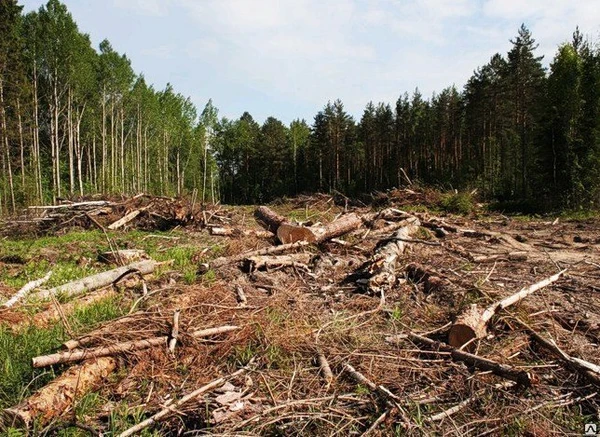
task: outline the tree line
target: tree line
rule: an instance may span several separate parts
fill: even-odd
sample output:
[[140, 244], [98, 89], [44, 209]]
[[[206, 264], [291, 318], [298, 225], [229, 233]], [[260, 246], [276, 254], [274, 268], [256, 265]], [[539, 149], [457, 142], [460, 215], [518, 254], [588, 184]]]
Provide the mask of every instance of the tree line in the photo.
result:
[[416, 182], [443, 188], [476, 189], [486, 198], [538, 208], [597, 208], [600, 194], [600, 51], [576, 30], [571, 41], [560, 46], [547, 72], [530, 31], [522, 25], [507, 55], [495, 54], [485, 66], [477, 68], [462, 90], [450, 86], [427, 99], [418, 91], [402, 94], [394, 104], [368, 102], [359, 121], [349, 115], [340, 99], [326, 104], [310, 123], [299, 119], [288, 125], [271, 116], [260, 125], [247, 111], [238, 119], [218, 118], [218, 112], [210, 100], [200, 113], [189, 99], [176, 92], [170, 84], [158, 91], [132, 70], [130, 59], [116, 51], [106, 39], [94, 50], [87, 34], [81, 33], [66, 7], [57, 0], [51, 0], [37, 11], [24, 15], [16, 0], [0, 0], [0, 212], [12, 212], [24, 205], [95, 193], [147, 193], [161, 195], [182, 195], [196, 192], [202, 200], [232, 203], [262, 203], [278, 197], [316, 191], [338, 191], [353, 196]]

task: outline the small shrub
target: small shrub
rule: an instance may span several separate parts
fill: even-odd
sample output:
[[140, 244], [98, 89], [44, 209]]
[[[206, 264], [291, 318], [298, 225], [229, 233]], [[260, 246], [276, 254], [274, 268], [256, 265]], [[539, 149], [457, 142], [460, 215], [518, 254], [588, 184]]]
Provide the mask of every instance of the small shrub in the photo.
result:
[[456, 192], [456, 193], [445, 195], [442, 199], [440, 203], [441, 208], [447, 212], [457, 214], [466, 215], [472, 212], [475, 206], [473, 198], [470, 193], [462, 192]]

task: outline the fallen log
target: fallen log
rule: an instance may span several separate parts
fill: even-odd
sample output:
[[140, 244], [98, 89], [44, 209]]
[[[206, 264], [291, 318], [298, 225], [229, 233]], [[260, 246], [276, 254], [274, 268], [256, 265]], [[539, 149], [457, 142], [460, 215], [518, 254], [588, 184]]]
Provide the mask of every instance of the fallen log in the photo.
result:
[[63, 204], [58, 205], [36, 206], [29, 206], [28, 209], [37, 210], [67, 209], [75, 209], [80, 208], [91, 207], [95, 208], [105, 206], [112, 206], [116, 204], [108, 201], [85, 201], [87, 202], [82, 202]]
[[222, 267], [226, 265], [242, 261], [247, 258], [255, 256], [271, 255], [307, 246], [310, 243], [303, 241], [299, 241], [295, 243], [269, 247], [248, 252], [241, 254], [228, 257], [221, 257], [216, 259], [209, 264], [207, 263], [200, 264], [198, 274], [205, 274], [210, 268], [214, 269]]
[[318, 350], [317, 356], [317, 360], [322, 377], [324, 378], [328, 388], [332, 384], [334, 380], [334, 376], [330, 366], [322, 350]]
[[78, 280], [47, 290], [38, 292], [34, 296], [39, 299], [45, 299], [59, 294], [70, 297], [89, 291], [95, 290], [112, 284], [119, 280], [130, 273], [137, 273], [145, 275], [153, 272], [160, 263], [153, 260], [146, 260], [100, 273]]
[[28, 428], [33, 425], [34, 421], [43, 426], [70, 409], [76, 400], [95, 388], [117, 367], [117, 359], [110, 357], [104, 357], [96, 360], [91, 360], [69, 369], [49, 384], [14, 407], [6, 409], [2, 412], [1, 421], [3, 427]]
[[449, 334], [449, 344], [455, 347], [460, 347], [474, 340], [482, 338], [487, 335], [487, 325], [491, 318], [500, 311], [520, 301], [531, 294], [551, 284], [559, 279], [565, 271], [565, 269], [555, 275], [522, 289], [516, 293], [504, 299], [489, 306], [485, 310], [481, 311], [476, 304], [472, 305], [466, 312], [459, 316], [451, 328]]
[[[36, 368], [65, 363], [81, 361], [85, 359], [109, 356], [132, 351], [145, 349], [163, 344], [166, 346], [170, 336], [162, 336], [146, 339], [118, 343], [108, 346], [85, 350], [78, 350], [66, 351], [32, 358], [32, 365]], [[221, 326], [223, 327], [212, 328], [191, 332], [192, 337], [197, 338], [202, 338], [229, 332], [239, 329], [237, 326]]]
[[115, 230], [123, 226], [131, 221], [137, 217], [143, 210], [144, 209], [140, 209], [132, 211], [124, 216], [120, 219], [109, 225], [107, 228], [111, 230]]
[[298, 241], [304, 241], [313, 243], [317, 241], [317, 238], [314, 232], [310, 228], [286, 223], [282, 223], [278, 228], [276, 233], [277, 237], [281, 243], [286, 244], [294, 243]]
[[328, 224], [322, 228], [311, 228], [316, 237], [316, 241], [319, 243], [335, 238], [337, 238], [355, 230], [360, 228], [362, 225], [362, 219], [353, 213], [343, 215], [339, 218]]
[[259, 206], [254, 213], [255, 218], [259, 224], [272, 233], [276, 234], [277, 230], [281, 224], [287, 222], [287, 219], [284, 217], [279, 215], [269, 208], [265, 206]]
[[460, 350], [450, 345], [413, 333], [403, 335], [393, 336], [385, 338], [387, 342], [396, 344], [403, 340], [408, 339], [415, 343], [424, 344], [435, 350], [449, 353], [453, 360], [463, 362], [472, 367], [491, 372], [502, 377], [516, 382], [523, 387], [529, 387], [531, 384], [531, 376], [526, 372], [497, 362], [471, 353]]
[[392, 237], [388, 242], [377, 249], [369, 262], [368, 272], [371, 276], [365, 281], [365, 285], [368, 291], [381, 294], [387, 289], [391, 288], [396, 283], [396, 275], [395, 271], [398, 258], [405, 251], [406, 244], [403, 240], [408, 238], [419, 229], [420, 223], [418, 219], [414, 218], [408, 220], [407, 225], [396, 231]]
[[245, 236], [254, 236], [260, 238], [268, 238], [272, 236], [272, 233], [266, 231], [247, 229], [241, 230], [243, 229], [224, 227], [216, 226], [212, 226], [208, 228], [209, 230], [209, 234], [215, 236], [228, 236], [232, 237]]
[[12, 307], [16, 303], [20, 300], [27, 296], [30, 292], [39, 287], [49, 280], [53, 272], [49, 271], [43, 278], [29, 282], [24, 286], [11, 298], [2, 305], [3, 307], [8, 308]]
[[268, 269], [295, 266], [307, 267], [313, 257], [313, 255], [309, 253], [298, 253], [296, 254], [273, 256], [255, 256], [246, 258], [244, 262], [244, 267], [246, 271], [251, 272], [261, 269]]

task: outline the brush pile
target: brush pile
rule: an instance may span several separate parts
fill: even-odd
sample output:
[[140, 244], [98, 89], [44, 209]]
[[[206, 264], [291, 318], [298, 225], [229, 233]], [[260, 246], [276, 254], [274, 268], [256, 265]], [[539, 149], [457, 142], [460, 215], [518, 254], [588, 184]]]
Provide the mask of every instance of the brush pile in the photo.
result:
[[[586, 422], [600, 423], [600, 362], [598, 353], [600, 340], [600, 225], [596, 222], [574, 224], [555, 221], [519, 221], [494, 214], [481, 219], [408, 212], [398, 208], [392, 195], [383, 211], [322, 198], [297, 200], [294, 214], [284, 205], [257, 208], [255, 216], [262, 229], [241, 213], [208, 228], [212, 241], [226, 244], [219, 257], [207, 250], [198, 262], [199, 276], [196, 284], [149, 285], [127, 316], [108, 323], [34, 360], [34, 366], [51, 365], [58, 371], [66, 369], [51, 387], [65, 387], [67, 395], [53, 388], [45, 389], [4, 412], [4, 425], [30, 426], [34, 417], [53, 426], [67, 417], [83, 390], [99, 390], [108, 402], [107, 408], [81, 425], [105, 433], [111, 408], [126, 401], [130, 410], [145, 412], [122, 436], [133, 435], [148, 427], [166, 435], [374, 435], [541, 435], [582, 433]], [[142, 198], [120, 205], [98, 205], [91, 209], [64, 208], [71, 220], [89, 220], [90, 212], [110, 207], [110, 213], [91, 215], [105, 227], [138, 210], [137, 224], [159, 218], [184, 224], [196, 219], [192, 210], [176, 202]], [[86, 382], [85, 388], [73, 384], [75, 373]], [[68, 397], [69, 402], [57, 402], [54, 396]], [[309, 218], [309, 211], [319, 210], [322, 214]], [[306, 221], [297, 220], [304, 208]], [[204, 224], [214, 223], [205, 213]]]

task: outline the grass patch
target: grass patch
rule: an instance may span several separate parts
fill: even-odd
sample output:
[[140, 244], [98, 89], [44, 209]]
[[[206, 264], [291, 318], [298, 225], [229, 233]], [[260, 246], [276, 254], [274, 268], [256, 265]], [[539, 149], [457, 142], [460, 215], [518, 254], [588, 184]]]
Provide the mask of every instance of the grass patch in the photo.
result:
[[[47, 369], [33, 369], [31, 362], [33, 357], [55, 351], [68, 337], [62, 325], [58, 324], [50, 328], [43, 329], [33, 326], [29, 326], [18, 332], [14, 332], [4, 325], [0, 325], [0, 408], [6, 408], [16, 404], [21, 400], [46, 384], [56, 376], [55, 372], [59, 367]], [[67, 318], [72, 329], [78, 334], [86, 332], [99, 323], [113, 319], [123, 314], [118, 297], [113, 297], [77, 310]]]
[[470, 193], [466, 192], [454, 192], [456, 193], [447, 194], [443, 196], [440, 202], [440, 205], [443, 210], [447, 212], [462, 215], [466, 215], [472, 212], [475, 208], [475, 203], [473, 197]]

